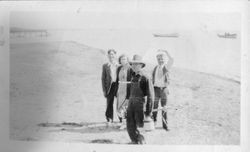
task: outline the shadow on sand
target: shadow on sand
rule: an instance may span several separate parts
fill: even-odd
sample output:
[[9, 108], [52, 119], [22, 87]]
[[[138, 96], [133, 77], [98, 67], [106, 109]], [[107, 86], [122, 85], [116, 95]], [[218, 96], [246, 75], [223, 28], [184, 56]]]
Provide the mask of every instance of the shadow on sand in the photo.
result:
[[[65, 131], [75, 133], [83, 133], [81, 134], [88, 133], [100, 133], [111, 132], [115, 132], [126, 131], [126, 129], [122, 130], [119, 129], [120, 126], [118, 122], [117, 124], [116, 122], [111, 125], [108, 126], [106, 123], [107, 122], [100, 122], [82, 123], [76, 123], [68, 122], [65, 122], [61, 123], [41, 123], [37, 125], [40, 127], [42, 127], [49, 128], [48, 132], [58, 132]], [[93, 141], [93, 143], [98, 143], [98, 141]], [[104, 141], [105, 143], [111, 141]]]

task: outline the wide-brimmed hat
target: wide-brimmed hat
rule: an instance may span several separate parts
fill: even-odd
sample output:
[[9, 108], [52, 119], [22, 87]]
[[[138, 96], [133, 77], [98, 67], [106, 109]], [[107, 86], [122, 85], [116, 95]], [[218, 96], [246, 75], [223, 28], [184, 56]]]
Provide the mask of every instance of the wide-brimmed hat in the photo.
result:
[[142, 59], [143, 58], [139, 55], [134, 55], [132, 61], [130, 61], [130, 64], [137, 63], [138, 63], [142, 64], [142, 68], [145, 67], [146, 64], [145, 63]]

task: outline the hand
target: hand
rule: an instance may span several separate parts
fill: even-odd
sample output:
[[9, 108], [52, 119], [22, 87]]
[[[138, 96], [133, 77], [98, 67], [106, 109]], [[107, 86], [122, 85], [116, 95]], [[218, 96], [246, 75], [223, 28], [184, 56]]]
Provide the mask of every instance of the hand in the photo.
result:
[[165, 107], [162, 107], [162, 110], [166, 112], [167, 110], [167, 106], [163, 106]]
[[160, 51], [164, 52], [168, 54], [168, 51], [163, 49], [159, 49], [158, 51]]
[[151, 117], [152, 113], [151, 112], [147, 112], [146, 110], [145, 115], [145, 117]]
[[104, 92], [104, 97], [107, 98], [107, 94], [105, 93]]
[[144, 120], [146, 121], [150, 121], [151, 119], [151, 117], [149, 116], [145, 116]]

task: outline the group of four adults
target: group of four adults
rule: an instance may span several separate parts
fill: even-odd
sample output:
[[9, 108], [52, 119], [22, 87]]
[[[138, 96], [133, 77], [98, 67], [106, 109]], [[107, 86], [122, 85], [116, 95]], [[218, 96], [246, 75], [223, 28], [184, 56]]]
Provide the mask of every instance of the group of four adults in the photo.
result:
[[[116, 109], [117, 115], [121, 124], [121, 129], [127, 128], [128, 133], [132, 144], [141, 144], [145, 143], [144, 138], [138, 129], [139, 128], [143, 127], [144, 123], [143, 124], [144, 119], [152, 118], [156, 127], [157, 121], [157, 110], [160, 101], [162, 107], [166, 107], [167, 102], [167, 98], [169, 93], [168, 87], [169, 83], [169, 71], [173, 64], [173, 59], [170, 55], [167, 50], [158, 50], [156, 57], [158, 63], [150, 74], [145, 72], [143, 69], [146, 65], [141, 56], [139, 55], [134, 55], [132, 60], [130, 61], [128, 57], [124, 54], [120, 55], [118, 59], [118, 64], [116, 59], [117, 52], [111, 48], [107, 53], [109, 62], [103, 65], [102, 74], [102, 84], [103, 92], [107, 102], [106, 113], [105, 111], [106, 120], [109, 125], [113, 123], [114, 117], [114, 111], [113, 106], [115, 97], [117, 100]], [[167, 123], [167, 113], [165, 109], [162, 114], [162, 125], [164, 130], [169, 131]], [[123, 120], [126, 119], [126, 122]]]

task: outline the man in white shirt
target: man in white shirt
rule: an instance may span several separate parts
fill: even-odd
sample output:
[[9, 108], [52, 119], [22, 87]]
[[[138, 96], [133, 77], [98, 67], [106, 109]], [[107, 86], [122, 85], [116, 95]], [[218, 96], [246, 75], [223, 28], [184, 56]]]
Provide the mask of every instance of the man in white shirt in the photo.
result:
[[[152, 78], [153, 78], [152, 82], [153, 81], [155, 97], [153, 109], [158, 109], [159, 101], [161, 101], [161, 105], [165, 110], [161, 112], [163, 117], [162, 122], [163, 127], [167, 132], [169, 129], [167, 125], [167, 116], [166, 107], [165, 109], [167, 102], [167, 97], [169, 93], [168, 87], [169, 81], [169, 71], [172, 66], [174, 61], [173, 59], [166, 50], [158, 50], [157, 56], [156, 56], [158, 63], [158, 65], [154, 67]], [[152, 116], [154, 121], [156, 127], [157, 121], [157, 115], [158, 111], [154, 111]], [[168, 57], [168, 62], [167, 60]]]
[[113, 109], [114, 99], [116, 95], [117, 84], [116, 83], [116, 72], [118, 65], [116, 55], [116, 51], [112, 49], [108, 50], [108, 56], [109, 62], [104, 64], [103, 66], [102, 73], [102, 85], [104, 97], [106, 98], [107, 102], [106, 110], [105, 114], [107, 122], [109, 123], [113, 122]]

